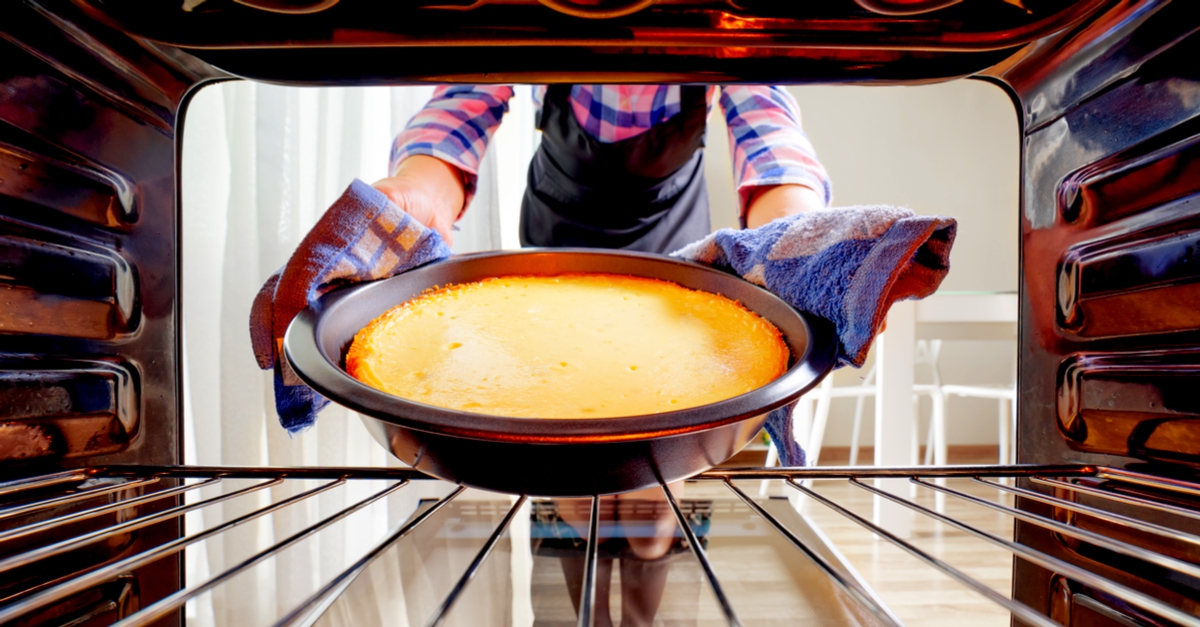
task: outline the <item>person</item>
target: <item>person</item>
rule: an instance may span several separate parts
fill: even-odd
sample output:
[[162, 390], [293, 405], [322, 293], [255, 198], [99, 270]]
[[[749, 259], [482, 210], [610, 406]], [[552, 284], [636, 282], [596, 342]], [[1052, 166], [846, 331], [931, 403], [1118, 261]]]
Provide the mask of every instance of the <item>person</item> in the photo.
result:
[[[708, 115], [716, 100], [727, 120], [741, 225], [752, 229], [784, 216], [826, 207], [832, 198], [829, 178], [802, 129], [799, 108], [790, 94], [778, 86], [556, 85], [534, 87], [541, 142], [529, 166], [521, 212], [520, 235], [522, 246], [575, 246], [669, 253], [707, 236], [711, 230], [704, 167], [704, 146]], [[483, 156], [515, 93], [511, 86], [442, 86], [394, 140], [388, 177], [373, 184], [400, 208], [452, 244], [453, 226], [471, 202]], [[621, 565], [622, 626], [651, 625], [665, 590], [671, 549], [680, 543], [675, 521], [662, 491], [658, 488], [602, 498], [601, 509], [603, 545], [619, 552]], [[614, 556], [599, 560], [596, 625], [611, 625], [607, 594]], [[561, 500], [562, 521], [586, 538], [588, 501]], [[563, 573], [577, 611], [584, 557], [562, 557]], [[681, 494], [682, 484], [671, 484], [670, 491]], [[626, 532], [630, 524], [644, 531]]]
[[[527, 186], [522, 205], [520, 235], [523, 246], [580, 246], [668, 253], [706, 236], [710, 232], [708, 202], [703, 168], [706, 121], [714, 102], [718, 100], [729, 129], [733, 169], [743, 227], [753, 228], [783, 216], [827, 206], [832, 197], [829, 180], [801, 126], [799, 107], [782, 87], [757, 85], [711, 86], [682, 85], [552, 85], [533, 88], [542, 140], [529, 166]], [[452, 224], [463, 214], [473, 195], [482, 158], [514, 95], [512, 86], [441, 86], [394, 141], [389, 176], [373, 184], [402, 209], [452, 242]]]

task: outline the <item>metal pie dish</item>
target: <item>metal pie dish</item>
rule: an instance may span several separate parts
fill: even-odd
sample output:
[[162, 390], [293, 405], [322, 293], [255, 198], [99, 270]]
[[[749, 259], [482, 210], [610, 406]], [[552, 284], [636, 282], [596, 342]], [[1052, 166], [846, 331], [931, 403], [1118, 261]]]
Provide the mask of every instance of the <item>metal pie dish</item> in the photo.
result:
[[[651, 254], [587, 249], [528, 249], [457, 256], [386, 279], [335, 289], [320, 298], [294, 318], [285, 335], [284, 352], [296, 374], [320, 394], [361, 414], [369, 433], [397, 458], [428, 474], [453, 482], [488, 490], [546, 496], [584, 496], [625, 492], [683, 479], [710, 468], [733, 456], [757, 435], [771, 410], [788, 404], [819, 383], [835, 364], [836, 338], [832, 323], [797, 311], [776, 296], [740, 278], [702, 265]], [[791, 353], [790, 368], [777, 379], [753, 391], [715, 403], [668, 412], [612, 418], [563, 419], [503, 417], [453, 410], [419, 403], [375, 389], [350, 376], [344, 369], [345, 355], [356, 333], [378, 316], [429, 289], [501, 276], [550, 276], [572, 273], [602, 273], [659, 279], [734, 299], [778, 327]]]

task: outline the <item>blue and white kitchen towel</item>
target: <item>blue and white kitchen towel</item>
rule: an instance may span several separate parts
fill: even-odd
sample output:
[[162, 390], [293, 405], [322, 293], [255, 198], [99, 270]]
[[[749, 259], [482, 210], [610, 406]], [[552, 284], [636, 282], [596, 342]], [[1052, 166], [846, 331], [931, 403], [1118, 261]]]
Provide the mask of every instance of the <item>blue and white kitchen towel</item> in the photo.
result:
[[313, 425], [319, 412], [329, 401], [300, 381], [283, 357], [282, 342], [289, 323], [302, 309], [325, 293], [340, 285], [387, 278], [433, 261], [449, 257], [451, 252], [439, 235], [401, 210], [381, 192], [356, 179], [307, 234], [284, 267], [274, 273], [261, 288], [252, 305], [249, 330], [258, 365], [264, 369], [274, 368], [274, 390], [277, 411], [281, 425], [292, 435]]
[[[753, 230], [722, 229], [672, 255], [736, 274], [771, 291], [798, 309], [833, 321], [839, 338], [838, 365], [862, 366], [874, 337], [880, 332], [891, 304], [898, 300], [919, 299], [934, 293], [949, 270], [949, 256], [956, 232], [956, 223], [952, 218], [916, 215], [909, 210], [887, 206], [860, 206], [812, 211], [783, 218]], [[805, 466], [805, 453], [795, 440], [792, 419], [793, 404], [770, 413], [766, 427], [779, 452], [782, 466]]]
[[[903, 209], [883, 205], [819, 210], [782, 218], [755, 230], [721, 230], [671, 255], [730, 271], [777, 294], [798, 309], [826, 318], [835, 324], [839, 340], [839, 364], [860, 366], [893, 301], [920, 298], [933, 293], [947, 273], [956, 226], [954, 219], [918, 215]], [[282, 358], [282, 338], [291, 319], [311, 301], [340, 284], [385, 278], [451, 255], [450, 250], [436, 233], [415, 221], [373, 188], [356, 179], [310, 231], [286, 265], [267, 280], [254, 302], [250, 322], [252, 342], [260, 368], [274, 368], [276, 405], [281, 424], [292, 434], [311, 426], [327, 400], [301, 383]], [[804, 453], [792, 437], [791, 406], [772, 412], [767, 425], [784, 465], [804, 465]]]

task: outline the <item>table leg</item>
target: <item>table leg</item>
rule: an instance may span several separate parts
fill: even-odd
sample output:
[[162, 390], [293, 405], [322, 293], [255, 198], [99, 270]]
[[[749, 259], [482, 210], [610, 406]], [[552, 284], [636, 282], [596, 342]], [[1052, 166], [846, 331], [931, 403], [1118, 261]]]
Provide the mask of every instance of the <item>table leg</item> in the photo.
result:
[[[907, 466], [915, 463], [911, 456], [915, 417], [912, 399], [914, 379], [913, 363], [915, 339], [915, 302], [904, 301], [893, 304], [888, 315], [886, 332], [876, 338], [877, 382], [877, 394], [875, 408], [875, 466]], [[874, 511], [874, 522], [904, 538], [910, 535], [912, 510], [875, 496]], [[879, 488], [900, 496], [910, 496], [912, 487], [907, 479], [881, 479], [875, 484]]]

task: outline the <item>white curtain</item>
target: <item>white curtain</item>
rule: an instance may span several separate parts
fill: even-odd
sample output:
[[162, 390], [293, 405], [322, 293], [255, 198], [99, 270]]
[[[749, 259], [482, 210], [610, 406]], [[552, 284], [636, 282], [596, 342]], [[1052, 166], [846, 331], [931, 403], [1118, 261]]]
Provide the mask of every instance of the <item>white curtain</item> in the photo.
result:
[[[203, 89], [188, 106], [182, 144], [182, 219], [185, 457], [188, 464], [268, 466], [384, 466], [400, 464], [371, 439], [355, 414], [334, 404], [324, 410], [316, 427], [292, 438], [279, 426], [274, 411], [270, 374], [257, 368], [249, 343], [248, 320], [251, 303], [263, 281], [283, 264], [311, 226], [355, 177], [370, 183], [386, 176], [391, 140], [430, 96], [432, 87], [362, 88], [292, 88], [230, 81]], [[188, 607], [189, 621], [197, 626], [270, 623], [280, 609], [294, 605], [347, 565], [348, 556], [361, 555], [387, 528], [408, 516], [420, 498], [445, 487], [412, 485], [375, 509], [321, 533], [317, 541], [280, 555]], [[528, 87], [513, 97], [512, 110], [483, 162], [478, 194], [455, 233], [455, 252], [514, 247], [523, 171], [535, 144]], [[276, 515], [264, 517], [188, 549], [188, 582], [197, 583], [384, 486], [332, 490]], [[188, 517], [188, 532], [209, 527], [268, 503], [265, 491], [203, 509]], [[250, 484], [227, 481], [221, 488], [205, 488], [193, 501]], [[293, 488], [272, 488], [271, 499], [280, 500], [317, 484]]]

